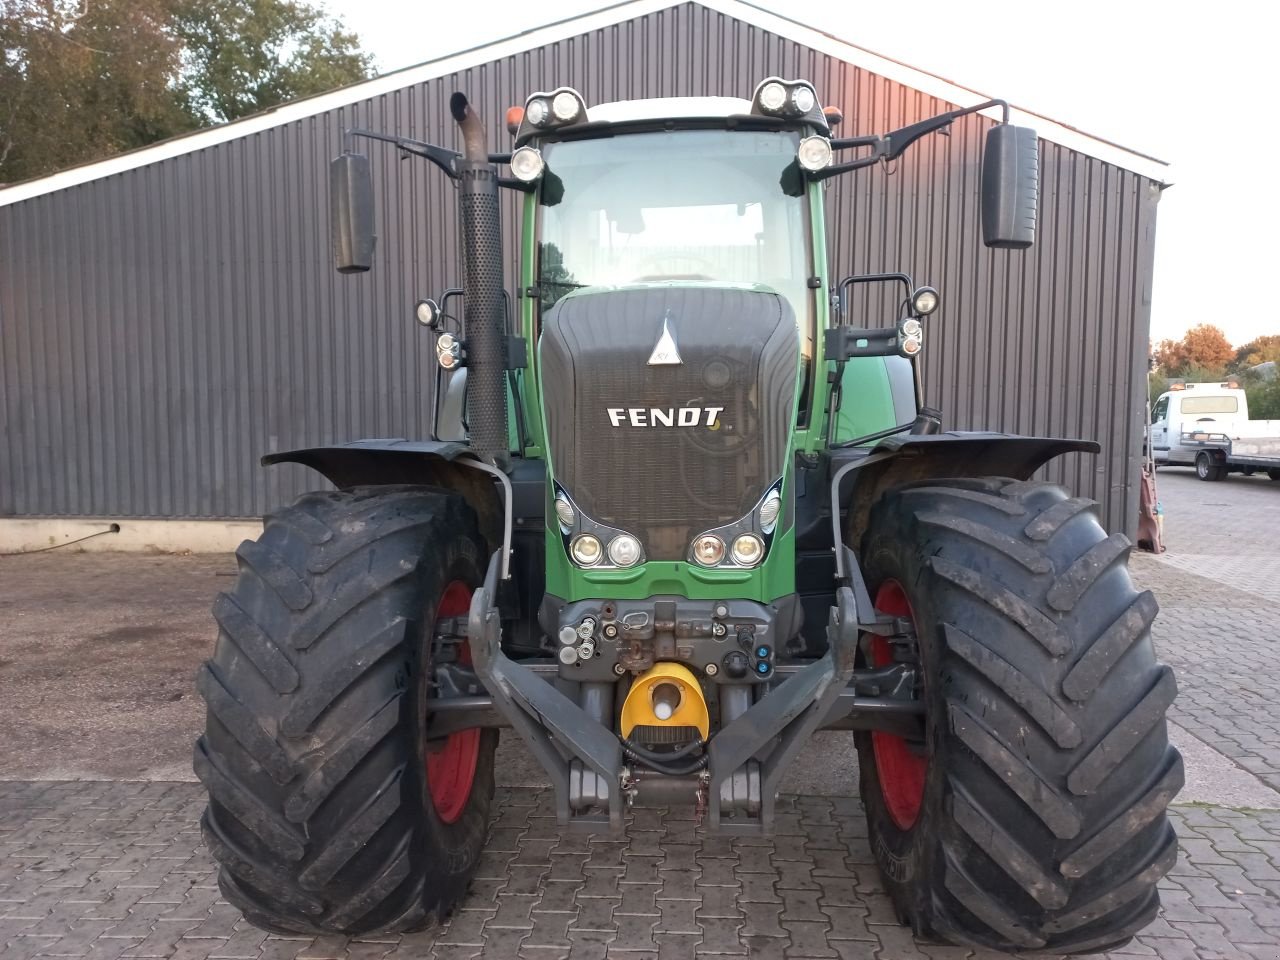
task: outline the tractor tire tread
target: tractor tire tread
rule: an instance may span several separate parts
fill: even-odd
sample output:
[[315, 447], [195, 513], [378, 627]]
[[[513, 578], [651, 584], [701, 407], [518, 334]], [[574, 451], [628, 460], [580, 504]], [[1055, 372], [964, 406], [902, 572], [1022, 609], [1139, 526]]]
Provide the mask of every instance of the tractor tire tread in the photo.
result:
[[262, 536], [239, 547], [240, 576], [233, 588], [214, 602], [220, 637], [213, 656], [198, 672], [197, 685], [208, 706], [208, 728], [196, 744], [193, 764], [210, 797], [201, 828], [219, 868], [222, 894], [255, 925], [276, 932], [315, 935], [351, 935], [419, 929], [445, 914], [462, 894], [481, 850], [493, 791], [493, 731], [483, 732], [471, 799], [458, 820], [446, 825], [429, 809], [418, 697], [425, 681], [423, 658], [433, 601], [456, 578], [473, 587], [480, 583], [486, 551], [474, 514], [458, 494], [431, 487], [387, 487], [307, 494], [268, 517]]
[[861, 735], [863, 795], [871, 822], [872, 846], [896, 908], [918, 932], [969, 946], [1074, 953], [1119, 946], [1152, 919], [1158, 904], [1157, 881], [1173, 867], [1177, 843], [1166, 810], [1184, 781], [1183, 763], [1166, 738], [1165, 715], [1177, 692], [1173, 670], [1156, 662], [1149, 631], [1158, 609], [1152, 593], [1135, 591], [1124, 567], [1131, 548], [1128, 539], [1102, 531], [1092, 501], [1068, 496], [1052, 483], [1005, 480], [1000, 488], [967, 480], [937, 480], [887, 491], [873, 507], [859, 555], [871, 592], [888, 578], [906, 584], [922, 639], [935, 652], [921, 655], [939, 671], [929, 702], [938, 707], [933, 754], [919, 830], [896, 829], [883, 803], [870, 735]]

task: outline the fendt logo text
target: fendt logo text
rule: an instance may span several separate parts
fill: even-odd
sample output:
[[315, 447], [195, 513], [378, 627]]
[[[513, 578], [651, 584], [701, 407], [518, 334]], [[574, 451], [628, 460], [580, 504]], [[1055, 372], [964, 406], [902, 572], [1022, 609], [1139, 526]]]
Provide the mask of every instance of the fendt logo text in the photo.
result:
[[718, 415], [725, 407], [680, 407], [678, 408], [607, 408], [612, 427], [627, 425], [638, 427], [695, 427], [702, 426], [713, 429], [718, 428]]

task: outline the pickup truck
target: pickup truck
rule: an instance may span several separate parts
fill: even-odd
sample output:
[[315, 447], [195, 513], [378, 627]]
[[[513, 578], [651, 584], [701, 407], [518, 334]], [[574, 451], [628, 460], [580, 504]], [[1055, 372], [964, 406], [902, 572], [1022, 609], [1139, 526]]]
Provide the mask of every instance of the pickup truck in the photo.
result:
[[1152, 457], [1158, 466], [1179, 465], [1194, 466], [1201, 480], [1221, 480], [1230, 472], [1252, 473], [1264, 469], [1272, 479], [1280, 481], [1280, 420], [1249, 420], [1246, 394], [1233, 380], [1216, 383], [1175, 383], [1158, 398], [1153, 408], [1150, 435]]
[[1247, 474], [1264, 470], [1272, 480], [1280, 481], [1280, 437], [1244, 438], [1233, 438], [1224, 433], [1203, 431], [1190, 431], [1181, 433], [1180, 442], [1184, 448], [1196, 451], [1195, 467], [1198, 478], [1205, 481], [1220, 481], [1230, 472], [1237, 471]]

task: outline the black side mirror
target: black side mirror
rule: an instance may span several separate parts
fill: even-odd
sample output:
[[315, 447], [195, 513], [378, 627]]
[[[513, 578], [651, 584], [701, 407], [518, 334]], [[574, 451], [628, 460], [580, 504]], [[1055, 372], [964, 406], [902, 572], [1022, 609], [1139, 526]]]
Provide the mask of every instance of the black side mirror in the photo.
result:
[[369, 159], [363, 155], [344, 153], [332, 160], [330, 169], [331, 229], [333, 257], [336, 269], [341, 273], [365, 272], [371, 268], [375, 243], [372, 180]]
[[1002, 249], [1026, 249], [1034, 243], [1037, 217], [1038, 187], [1038, 140], [1034, 129], [1002, 124], [990, 129], [987, 134], [982, 167], [982, 222], [984, 242], [988, 247]]

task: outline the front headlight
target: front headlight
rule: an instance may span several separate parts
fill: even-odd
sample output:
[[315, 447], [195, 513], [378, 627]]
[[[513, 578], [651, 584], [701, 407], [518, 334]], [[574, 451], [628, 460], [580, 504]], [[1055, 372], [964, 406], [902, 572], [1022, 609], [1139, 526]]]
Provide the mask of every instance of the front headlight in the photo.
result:
[[744, 534], [734, 540], [731, 553], [734, 562], [743, 567], [753, 567], [760, 563], [764, 554], [764, 544], [760, 537], [753, 534]]
[[629, 534], [623, 533], [613, 538], [610, 542], [608, 548], [608, 555], [611, 562], [618, 567], [630, 567], [640, 562], [642, 555], [641, 545], [637, 538]]
[[600, 562], [603, 554], [602, 546], [598, 538], [590, 534], [582, 534], [571, 540], [570, 551], [575, 562], [584, 567], [593, 566]]
[[715, 566], [723, 561], [725, 553], [725, 544], [721, 539], [713, 534], [704, 534], [694, 541], [691, 552], [694, 560], [701, 565], [710, 567]]

